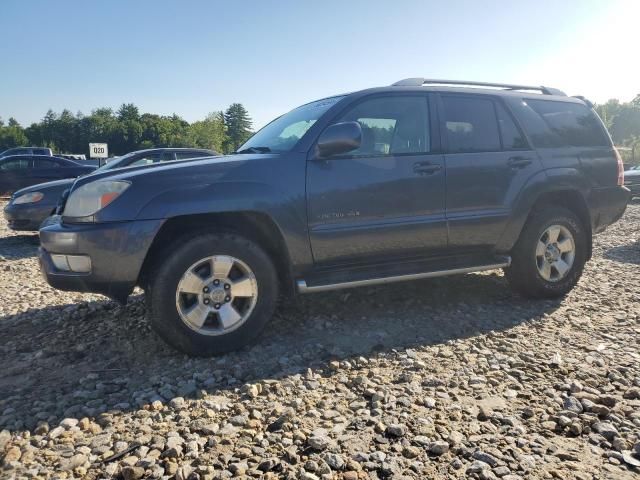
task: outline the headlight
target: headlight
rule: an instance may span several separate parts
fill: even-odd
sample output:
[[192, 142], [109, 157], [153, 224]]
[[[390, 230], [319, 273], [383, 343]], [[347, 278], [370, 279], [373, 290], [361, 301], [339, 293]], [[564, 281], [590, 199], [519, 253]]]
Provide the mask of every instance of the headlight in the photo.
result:
[[64, 209], [63, 216], [72, 217], [85, 217], [93, 215], [108, 205], [124, 192], [131, 184], [125, 181], [95, 181], [86, 184], [71, 192]]
[[17, 197], [13, 200], [13, 204], [20, 204], [35, 203], [40, 201], [44, 196], [44, 194], [40, 192], [31, 192], [29, 193], [23, 194]]

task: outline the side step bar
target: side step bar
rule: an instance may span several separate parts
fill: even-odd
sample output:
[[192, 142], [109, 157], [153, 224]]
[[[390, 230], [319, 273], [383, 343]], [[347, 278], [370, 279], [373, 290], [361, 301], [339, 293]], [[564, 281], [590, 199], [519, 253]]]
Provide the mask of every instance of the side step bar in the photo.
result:
[[393, 276], [329, 284], [308, 286], [305, 280], [301, 279], [296, 282], [299, 293], [311, 293], [342, 289], [391, 283], [452, 275], [457, 274], [463, 274], [497, 269], [507, 267], [511, 264], [511, 257], [506, 257], [505, 262], [493, 264], [453, 269]]

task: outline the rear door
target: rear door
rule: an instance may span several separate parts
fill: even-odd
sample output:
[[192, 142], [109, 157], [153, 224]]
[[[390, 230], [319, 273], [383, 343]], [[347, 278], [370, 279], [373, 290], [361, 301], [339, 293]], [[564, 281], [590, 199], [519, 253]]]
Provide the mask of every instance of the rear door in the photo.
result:
[[30, 172], [31, 182], [32, 185], [62, 178], [76, 176], [77, 172], [74, 170], [64, 171], [65, 166], [53, 159], [49, 158], [42, 158], [42, 156], [34, 156], [32, 158], [33, 166]]
[[312, 251], [316, 264], [327, 265], [349, 262], [377, 263], [403, 257], [434, 255], [446, 249], [447, 241], [445, 214], [445, 176], [442, 153], [433, 146], [431, 125], [435, 124], [426, 94], [386, 94], [363, 99], [350, 106], [333, 120], [331, 124], [352, 121], [358, 122], [362, 129], [362, 142], [359, 148], [345, 155], [308, 160], [307, 175], [308, 214]]
[[541, 169], [539, 157], [530, 147], [513, 117], [499, 98], [486, 95], [460, 94], [440, 94], [441, 129], [446, 152], [446, 213], [449, 230], [449, 247], [454, 252], [488, 252], [495, 246], [507, 223], [515, 200], [528, 178]]

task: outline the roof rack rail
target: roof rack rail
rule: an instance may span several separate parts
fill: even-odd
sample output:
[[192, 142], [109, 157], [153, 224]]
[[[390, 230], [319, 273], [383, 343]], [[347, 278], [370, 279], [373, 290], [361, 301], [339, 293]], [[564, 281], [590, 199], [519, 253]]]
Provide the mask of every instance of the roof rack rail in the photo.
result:
[[451, 85], [481, 87], [490, 87], [501, 88], [507, 90], [528, 90], [539, 91], [543, 94], [548, 95], [555, 95], [566, 96], [565, 93], [558, 89], [542, 86], [529, 86], [497, 83], [471, 81], [427, 79], [420, 77], [414, 77], [401, 80], [392, 84], [392, 86], [421, 86], [425, 84]]

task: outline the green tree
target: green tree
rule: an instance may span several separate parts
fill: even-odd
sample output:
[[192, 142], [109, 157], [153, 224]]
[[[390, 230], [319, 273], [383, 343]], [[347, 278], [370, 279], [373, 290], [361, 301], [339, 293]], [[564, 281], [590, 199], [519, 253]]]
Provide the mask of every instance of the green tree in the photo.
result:
[[224, 121], [226, 128], [227, 140], [225, 143], [224, 149], [226, 153], [234, 151], [248, 139], [251, 135], [252, 122], [248, 112], [242, 104], [238, 103], [232, 103], [224, 113]]
[[12, 116], [8, 121], [7, 125], [0, 121], [0, 151], [19, 146], [24, 146], [28, 144], [28, 139], [23, 129], [17, 121]]
[[139, 109], [133, 104], [122, 104], [116, 114], [118, 121], [116, 131], [114, 150], [119, 153], [125, 153], [131, 151], [136, 150], [141, 140], [142, 134], [142, 125], [140, 121]]
[[204, 120], [191, 123], [189, 137], [191, 145], [204, 148], [212, 149], [220, 153], [224, 151], [225, 142], [227, 138], [226, 135], [226, 128], [224, 122], [224, 114], [221, 112], [212, 112]]

